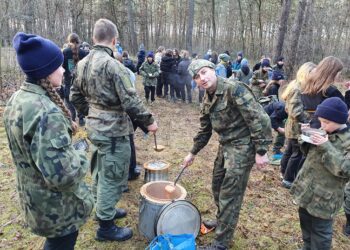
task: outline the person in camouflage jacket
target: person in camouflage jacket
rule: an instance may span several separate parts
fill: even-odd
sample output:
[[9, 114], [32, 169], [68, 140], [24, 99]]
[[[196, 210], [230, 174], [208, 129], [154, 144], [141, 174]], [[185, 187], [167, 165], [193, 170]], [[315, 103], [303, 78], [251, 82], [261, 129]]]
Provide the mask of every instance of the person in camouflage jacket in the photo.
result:
[[143, 76], [143, 82], [145, 94], [146, 102], [148, 103], [150, 95], [151, 93], [151, 102], [153, 103], [155, 100], [155, 92], [157, 84], [157, 79], [160, 73], [160, 69], [158, 65], [154, 61], [154, 55], [152, 51], [149, 51], [147, 55], [146, 60], [141, 66], [139, 70], [141, 75]]
[[348, 114], [348, 110], [346, 105], [339, 97], [332, 97], [323, 101], [316, 109], [315, 115], [320, 120], [321, 128], [328, 134], [324, 136], [316, 133], [311, 135], [311, 143], [302, 142], [301, 149], [306, 156], [306, 159], [291, 188], [291, 192], [299, 208], [300, 225], [304, 243], [303, 249], [319, 250], [320, 249], [331, 249], [333, 226], [333, 220], [344, 202], [344, 188], [350, 177], [350, 128], [347, 124]]
[[93, 192], [96, 203], [96, 214], [99, 220], [96, 240], [108, 240], [119, 241], [126, 240], [132, 237], [132, 229], [125, 227], [116, 227], [114, 219], [126, 216], [126, 211], [120, 208], [115, 209], [116, 203], [121, 199], [122, 189], [126, 186], [131, 153], [129, 135], [134, 133], [132, 121], [137, 122], [152, 132], [157, 131], [157, 125], [153, 118], [151, 113], [146, 110], [136, 92], [130, 80], [130, 76], [125, 66], [113, 57], [113, 50], [116, 40], [117, 30], [115, 24], [106, 19], [99, 19], [95, 24], [93, 36], [95, 45], [87, 57], [80, 61], [77, 66], [77, 76], [73, 84], [70, 97], [77, 110], [88, 115], [86, 125], [88, 136], [95, 147], [92, 153], [91, 168], [93, 179]]
[[212, 184], [212, 189], [216, 206], [217, 206], [217, 221], [216, 234], [214, 242], [215, 249], [227, 249], [231, 242], [235, 228], [237, 224], [240, 210], [251, 169], [255, 162], [258, 167], [264, 167], [268, 162], [267, 152], [268, 146], [271, 142], [271, 130], [270, 119], [262, 107], [256, 100], [252, 92], [248, 86], [243, 83], [222, 78], [215, 75], [215, 65], [207, 60], [200, 59], [191, 63], [189, 67], [189, 71], [196, 83], [206, 90], [200, 117], [200, 130], [194, 138], [194, 144], [190, 152], [185, 158], [183, 162], [185, 167], [191, 165], [196, 155], [208, 142], [211, 137], [213, 129], [219, 136], [219, 149], [214, 165]]
[[251, 88], [257, 100], [264, 96], [263, 93], [264, 90], [268, 82], [268, 71], [270, 68], [270, 66], [269, 59], [263, 59], [261, 66], [262, 67], [258, 70], [253, 72], [253, 75], [251, 79]]
[[306, 85], [306, 78], [309, 74], [316, 66], [313, 62], [307, 62], [300, 67], [296, 75], [296, 79], [289, 84], [286, 89], [282, 94], [281, 99], [285, 101], [286, 105], [286, 111], [288, 115], [288, 118], [285, 125], [285, 136], [287, 140], [287, 145], [285, 151], [281, 160], [281, 173], [283, 177], [282, 185], [287, 188], [289, 188], [294, 180], [301, 166], [302, 154], [300, 150], [300, 146], [298, 142], [298, 138], [301, 134], [300, 127], [300, 123], [308, 123], [309, 119], [309, 114], [305, 110], [301, 98], [301, 85]]
[[83, 180], [88, 170], [89, 164], [84, 151], [75, 150], [72, 144], [72, 134], [76, 127], [71, 118], [70, 113], [54, 89], [61, 85], [64, 71], [62, 67], [63, 57], [59, 47], [51, 41], [39, 36], [26, 34], [20, 32], [15, 35], [13, 42], [17, 55], [18, 63], [26, 75], [26, 80], [21, 87], [11, 98], [7, 104], [4, 114], [5, 128], [14, 163], [16, 167], [16, 180], [20, 203], [24, 216], [25, 221], [34, 233], [47, 238], [43, 249], [73, 249], [78, 235], [78, 230], [87, 220], [93, 208], [93, 200], [87, 186]]

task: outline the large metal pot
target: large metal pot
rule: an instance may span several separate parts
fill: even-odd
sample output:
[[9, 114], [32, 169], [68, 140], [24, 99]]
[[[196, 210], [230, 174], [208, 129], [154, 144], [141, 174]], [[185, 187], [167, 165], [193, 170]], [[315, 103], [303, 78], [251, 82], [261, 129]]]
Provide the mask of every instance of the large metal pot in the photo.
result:
[[144, 164], [145, 174], [144, 178], [144, 182], [147, 183], [151, 181], [155, 181], [168, 180], [168, 170], [170, 165], [168, 162], [161, 160], [152, 160], [145, 163]]
[[165, 190], [165, 186], [174, 183], [169, 181], [157, 181], [153, 182], [148, 182], [141, 187], [140, 194], [141, 194], [139, 212], [139, 232], [151, 241], [155, 236], [163, 234], [192, 234], [196, 237], [199, 233], [201, 221], [200, 214], [197, 208], [191, 203], [185, 200], [187, 193], [183, 187], [177, 184], [173, 193], [167, 193]]

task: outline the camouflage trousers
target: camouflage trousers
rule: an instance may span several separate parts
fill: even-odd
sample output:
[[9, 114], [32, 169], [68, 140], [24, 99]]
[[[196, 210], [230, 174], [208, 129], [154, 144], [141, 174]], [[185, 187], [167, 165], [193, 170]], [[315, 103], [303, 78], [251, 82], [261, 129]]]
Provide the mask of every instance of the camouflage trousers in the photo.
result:
[[281, 133], [277, 132], [276, 133], [274, 138], [273, 147], [273, 151], [274, 153], [279, 152], [284, 145], [285, 141], [285, 135]]
[[241, 207], [250, 172], [255, 160], [255, 152], [252, 144], [244, 145], [238, 145], [227, 144], [223, 145], [220, 145], [214, 165], [212, 184], [212, 190], [214, 197], [215, 203], [218, 209], [216, 217], [217, 217], [218, 225], [216, 229], [216, 234], [215, 241], [227, 247], [228, 247], [233, 237], [234, 231], [238, 222]]
[[88, 137], [94, 145], [94, 149], [92, 153], [91, 165], [93, 182], [92, 185], [92, 192], [95, 200], [97, 217], [102, 220], [111, 220], [115, 215], [115, 206], [122, 196], [122, 188], [127, 185], [128, 171], [129, 168], [131, 151], [130, 146], [129, 136], [116, 137], [114, 142], [109, 138], [97, 135], [92, 135]]
[[344, 190], [345, 197], [344, 204], [344, 210], [346, 214], [350, 214], [350, 182], [348, 182], [345, 187]]

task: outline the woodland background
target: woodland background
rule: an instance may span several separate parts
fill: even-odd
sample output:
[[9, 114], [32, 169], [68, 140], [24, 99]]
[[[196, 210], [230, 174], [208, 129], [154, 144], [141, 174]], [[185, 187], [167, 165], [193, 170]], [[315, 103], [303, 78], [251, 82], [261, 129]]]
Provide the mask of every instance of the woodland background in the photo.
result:
[[[21, 31], [38, 34], [51, 39], [59, 45], [63, 45], [68, 34], [72, 32], [78, 33], [82, 40], [92, 43], [91, 39], [94, 22], [100, 18], [107, 18], [116, 23], [119, 33], [119, 39], [123, 48], [135, 56], [139, 46], [142, 42], [147, 50], [154, 50], [161, 45], [170, 48], [186, 49], [203, 55], [209, 48], [220, 53], [226, 50], [230, 51], [234, 58], [238, 51], [244, 51], [245, 57], [257, 61], [264, 53], [274, 59], [281, 55], [285, 56], [287, 75], [291, 75], [301, 64], [307, 61], [319, 62], [324, 56], [333, 55], [342, 59], [348, 72], [350, 63], [349, 55], [350, 51], [350, 0], [331, 1], [327, 0], [151, 0], [0, 0], [0, 43], [4, 48], [11, 47], [11, 41], [16, 32]], [[3, 60], [0, 69], [0, 85], [4, 80], [2, 76], [16, 64], [11, 55], [0, 56]]]

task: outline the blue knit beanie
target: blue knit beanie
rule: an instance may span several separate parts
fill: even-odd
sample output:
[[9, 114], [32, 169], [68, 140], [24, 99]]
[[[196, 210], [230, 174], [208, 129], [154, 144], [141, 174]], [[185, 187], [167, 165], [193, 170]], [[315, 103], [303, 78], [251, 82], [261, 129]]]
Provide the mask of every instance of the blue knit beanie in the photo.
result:
[[154, 59], [154, 55], [153, 51], [149, 51], [147, 54], [147, 57], [150, 57]]
[[284, 75], [279, 71], [275, 70], [272, 72], [272, 80], [276, 80], [277, 81], [282, 80], [284, 79]]
[[338, 97], [332, 97], [326, 99], [320, 104], [317, 107], [315, 114], [315, 116], [320, 117], [339, 124], [344, 124], [347, 122], [348, 116], [348, 112], [347, 105]]
[[264, 59], [263, 60], [261, 64], [262, 67], [270, 67], [270, 60], [266, 58]]
[[18, 32], [13, 39], [13, 47], [15, 48], [17, 56], [17, 60], [21, 68], [26, 75], [31, 78], [37, 80], [44, 79], [52, 73], [62, 65], [63, 61], [63, 55], [60, 49], [56, 44], [49, 40], [37, 35], [30, 34], [26, 34], [22, 32]]

